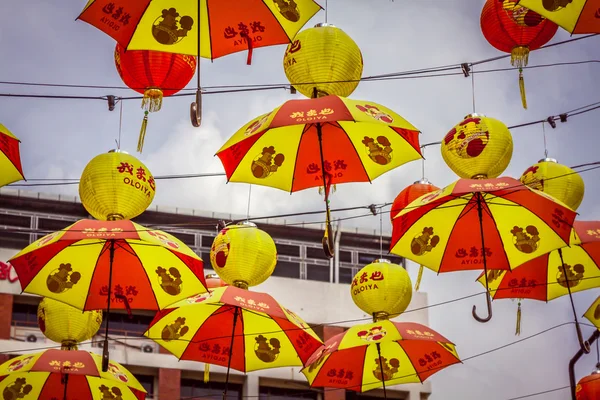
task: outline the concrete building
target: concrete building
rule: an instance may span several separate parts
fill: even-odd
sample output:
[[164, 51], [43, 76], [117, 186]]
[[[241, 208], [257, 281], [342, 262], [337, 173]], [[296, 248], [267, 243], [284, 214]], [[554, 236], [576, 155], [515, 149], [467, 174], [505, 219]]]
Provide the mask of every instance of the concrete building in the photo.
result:
[[[350, 294], [350, 284], [355, 273], [361, 268], [379, 257], [380, 239], [379, 232], [339, 229], [336, 237], [337, 247], [335, 260], [326, 260], [321, 245], [323, 226], [291, 224], [282, 220], [262, 220], [255, 223], [274, 238], [278, 251], [278, 263], [273, 276], [264, 283], [251, 289], [268, 293], [302, 317], [325, 340], [354, 324], [368, 321], [368, 317], [353, 304]], [[36, 314], [39, 297], [23, 294], [15, 273], [6, 261], [30, 243], [53, 231], [62, 229], [79, 219], [90, 218], [77, 198], [2, 188], [0, 192], [0, 262], [0, 321], [0, 362], [11, 357], [54, 345], [39, 332]], [[222, 394], [225, 368], [211, 366], [210, 383], [203, 383], [203, 363], [178, 360], [152, 341], [140, 338], [153, 317], [152, 313], [135, 312], [132, 320], [125, 313], [111, 313], [110, 332], [111, 340], [110, 357], [129, 368], [148, 390], [148, 399], [175, 400], [189, 398], [218, 397]], [[374, 390], [361, 395], [351, 391], [310, 389], [299, 368], [282, 368], [253, 372], [246, 375], [232, 370], [227, 398], [240, 400], [244, 397], [265, 399], [303, 398], [319, 400], [340, 400], [348, 398], [383, 398], [383, 390]], [[203, 258], [206, 275], [212, 272], [208, 255], [219, 220], [231, 221], [235, 216], [190, 210], [154, 206], [134, 220], [143, 225], [151, 225], [175, 235]], [[429, 383], [420, 384], [400, 385], [388, 388], [387, 398], [407, 400], [427, 399], [432, 389]], [[427, 309], [401, 315], [397, 320], [428, 324]], [[101, 353], [102, 338], [100, 334], [89, 343], [80, 345], [80, 349]], [[426, 293], [416, 292], [408, 309], [428, 306]], [[389, 248], [389, 234], [383, 233], [383, 249]], [[403, 259], [384, 256], [393, 262], [406, 266]]]

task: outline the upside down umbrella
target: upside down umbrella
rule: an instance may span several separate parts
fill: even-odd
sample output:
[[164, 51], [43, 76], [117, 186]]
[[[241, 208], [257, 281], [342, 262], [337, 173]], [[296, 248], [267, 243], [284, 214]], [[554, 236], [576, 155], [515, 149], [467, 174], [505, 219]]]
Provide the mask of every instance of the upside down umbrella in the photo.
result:
[[24, 176], [21, 163], [19, 146], [21, 141], [4, 126], [5, 125], [0, 124], [0, 187], [24, 179]]
[[[213, 60], [237, 52], [248, 50], [247, 64], [251, 63], [252, 52], [254, 48], [290, 43], [299, 31], [322, 7], [313, 0], [192, 0], [181, 2], [166, 2], [162, 0], [89, 0], [78, 18], [102, 31], [114, 39], [127, 50], [150, 50], [199, 56]], [[197, 83], [196, 102], [192, 103], [191, 112], [192, 123], [196, 126], [200, 125], [201, 111], [200, 62], [197, 62]]]
[[[532, 259], [569, 244], [571, 230], [576, 213], [547, 194], [528, 187], [513, 178], [503, 177], [492, 179], [461, 179], [442, 189], [420, 197], [411, 203], [394, 217], [390, 252], [412, 260], [438, 273], [468, 270], [484, 270], [485, 274], [490, 270], [511, 270]], [[475, 305], [472, 316], [481, 323], [491, 320], [491, 300], [488, 294], [487, 299], [488, 314], [486, 318], [477, 317]]]
[[415, 323], [402, 323], [383, 320], [354, 326], [326, 341], [311, 357], [302, 372], [307, 378], [311, 387], [341, 388], [359, 392], [363, 392], [380, 387], [410, 383], [421, 383], [435, 373], [447, 367], [461, 362], [454, 345], [440, 334], [425, 326]]
[[312, 329], [299, 317], [293, 312], [280, 304], [268, 294], [247, 290], [233, 286], [214, 287], [209, 293], [191, 297], [157, 313], [144, 335], [153, 340], [181, 360], [191, 360], [227, 367], [227, 383], [230, 368], [243, 372], [290, 366], [304, 366], [312, 354], [322, 343]]
[[405, 163], [422, 158], [420, 148], [417, 128], [389, 109], [376, 103], [331, 95], [322, 97], [302, 100], [290, 100], [270, 112], [252, 120], [235, 133], [217, 152], [230, 182], [241, 182], [272, 187], [291, 192], [322, 186], [325, 192], [326, 214], [326, 228], [322, 244], [328, 257], [332, 257], [333, 245], [330, 222], [329, 195], [331, 185], [352, 182], [369, 182], [381, 175]]
[[110, 360], [108, 371], [101, 372], [102, 357], [93, 353], [77, 350], [62, 350], [50, 349], [39, 353], [27, 354], [11, 359], [0, 366], [0, 392], [3, 400], [31, 399], [48, 400], [114, 400], [144, 400], [147, 392], [135, 377], [130, 372], [117, 362]]
[[599, 329], [600, 329], [600, 295], [588, 309], [584, 315], [585, 319], [586, 318]]
[[[516, 335], [520, 333], [521, 299], [529, 299], [543, 301], [549, 301], [568, 294], [570, 299], [575, 319], [578, 339], [582, 348], [589, 352], [589, 346], [585, 344], [577, 318], [572, 293], [590, 289], [600, 287], [600, 222], [594, 221], [575, 221], [570, 240], [570, 247], [566, 247], [555, 250], [525, 263], [513, 272], [494, 270], [487, 271], [487, 279], [492, 299], [519, 299]], [[481, 284], [485, 284], [485, 278], [483, 274], [477, 279]]]
[[[193, 295], [206, 292], [205, 279], [203, 275], [203, 262], [188, 246], [168, 233], [156, 230], [147, 229], [129, 220], [106, 221], [80, 220], [62, 230], [47, 235], [28, 246], [9, 260], [17, 273], [23, 292], [39, 295], [60, 301], [84, 311], [104, 309], [109, 313], [111, 309], [119, 309], [158, 310]], [[105, 351], [105, 367], [108, 360], [108, 341], [109, 319], [106, 317]]]
[[572, 34], [589, 34], [600, 33], [600, 19], [599, 15], [600, 3], [596, 0], [517, 0], [518, 4], [534, 11], [560, 26]]

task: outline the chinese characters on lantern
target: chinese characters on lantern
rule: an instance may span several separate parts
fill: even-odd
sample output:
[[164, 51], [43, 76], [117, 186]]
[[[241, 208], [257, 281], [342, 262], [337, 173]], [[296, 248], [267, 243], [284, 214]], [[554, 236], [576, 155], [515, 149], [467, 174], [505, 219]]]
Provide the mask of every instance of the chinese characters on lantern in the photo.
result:
[[122, 6], [115, 6], [114, 2], [109, 2], [102, 8], [102, 12], [105, 14], [100, 21], [115, 31], [118, 31], [121, 27], [129, 24], [131, 16]]
[[354, 279], [351, 285], [351, 289], [354, 295], [356, 295], [360, 293], [368, 290], [379, 289], [377, 282], [384, 281], [384, 274], [380, 271], [375, 271], [370, 274], [370, 276], [367, 272], [363, 272], [360, 277], [354, 278]]
[[243, 22], [239, 22], [236, 26], [227, 26], [224, 30], [223, 34], [225, 39], [234, 39], [234, 46], [242, 45], [243, 44], [247, 44], [247, 40], [249, 37], [252, 42], [259, 42], [263, 39], [260, 33], [264, 33], [266, 29], [261, 21], [252, 21], [247, 24]]
[[147, 197], [151, 197], [151, 191], [155, 193], [155, 181], [152, 175], [148, 174], [145, 168], [141, 167], [135, 168], [134, 165], [127, 162], [121, 162], [116, 168], [119, 173], [123, 175], [123, 183], [143, 192]]

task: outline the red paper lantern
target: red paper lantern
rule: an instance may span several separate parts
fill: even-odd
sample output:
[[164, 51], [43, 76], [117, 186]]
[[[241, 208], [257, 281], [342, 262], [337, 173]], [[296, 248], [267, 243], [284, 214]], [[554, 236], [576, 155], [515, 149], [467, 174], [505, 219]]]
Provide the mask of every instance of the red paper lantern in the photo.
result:
[[600, 362], [597, 366], [598, 370], [587, 376], [581, 379], [578, 383], [576, 387], [576, 400], [595, 400], [600, 399]]
[[143, 143], [147, 121], [148, 112], [160, 111], [162, 103], [162, 98], [173, 95], [185, 87], [195, 74], [196, 64], [196, 57], [181, 54], [144, 50], [126, 50], [117, 43], [114, 54], [116, 68], [125, 85], [143, 95], [142, 108], [146, 111], [138, 144], [138, 152], [142, 151]]
[[511, 54], [511, 64], [519, 68], [519, 80], [523, 107], [527, 108], [522, 71], [523, 67], [527, 65], [529, 52], [538, 49], [552, 39], [559, 26], [538, 14], [517, 4], [517, 0], [487, 0], [483, 8], [481, 16], [481, 26], [482, 32], [487, 41], [498, 50]]
[[391, 220], [403, 209], [409, 204], [421, 196], [435, 191], [440, 189], [435, 186], [425, 179], [422, 180], [418, 181], [413, 184], [408, 186], [399, 193], [394, 200], [391, 208], [390, 215]]

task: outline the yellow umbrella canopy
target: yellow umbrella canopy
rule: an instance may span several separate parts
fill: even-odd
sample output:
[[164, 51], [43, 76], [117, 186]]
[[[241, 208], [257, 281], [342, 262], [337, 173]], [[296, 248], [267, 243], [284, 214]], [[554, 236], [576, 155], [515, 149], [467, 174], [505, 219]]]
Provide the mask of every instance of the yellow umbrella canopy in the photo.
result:
[[102, 359], [99, 355], [85, 351], [49, 349], [39, 353], [27, 354], [11, 359], [0, 366], [0, 391], [4, 400], [31, 399], [49, 400], [61, 398], [67, 399], [90, 400], [118, 399], [123, 400], [143, 400], [146, 396], [146, 391], [135, 377], [120, 364], [114, 361], [110, 361], [108, 371], [102, 372], [101, 367]]
[[598, 11], [600, 7], [598, 0], [517, 0], [517, 4], [534, 11], [573, 34], [587, 34], [600, 33], [600, 18], [598, 18]]
[[0, 187], [25, 179], [22, 168], [19, 149], [20, 141], [17, 137], [8, 130], [4, 125], [0, 124]]

